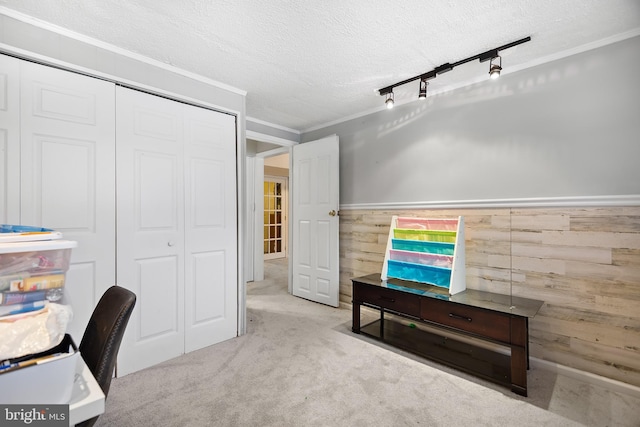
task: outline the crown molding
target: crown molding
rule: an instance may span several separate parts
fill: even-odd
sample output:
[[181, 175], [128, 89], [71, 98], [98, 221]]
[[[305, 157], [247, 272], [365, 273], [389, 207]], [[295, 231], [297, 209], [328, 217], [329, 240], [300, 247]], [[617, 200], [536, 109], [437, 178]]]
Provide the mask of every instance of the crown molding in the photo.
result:
[[4, 15], [22, 22], [69, 38], [73, 40], [93, 46], [155, 67], [160, 68], [165, 70], [211, 86], [244, 96], [248, 95], [246, 91], [185, 70], [175, 66], [138, 54], [116, 46], [90, 37], [33, 17], [8, 8], [4, 6], [0, 6], [0, 15]]
[[246, 117], [246, 121], [270, 127], [276, 129], [296, 134], [296, 135], [300, 135], [302, 133], [298, 130], [297, 130], [265, 121], [251, 117]]
[[290, 147], [299, 144], [298, 142], [257, 132], [248, 130], [246, 130], [245, 135], [246, 139], [250, 139], [255, 140], [261, 142], [270, 143], [281, 146]]

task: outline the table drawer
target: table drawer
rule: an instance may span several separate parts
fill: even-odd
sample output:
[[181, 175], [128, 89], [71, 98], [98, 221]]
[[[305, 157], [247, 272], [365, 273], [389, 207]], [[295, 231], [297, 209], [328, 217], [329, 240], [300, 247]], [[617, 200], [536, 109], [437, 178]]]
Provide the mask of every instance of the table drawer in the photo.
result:
[[455, 303], [428, 298], [422, 298], [420, 316], [422, 319], [458, 329], [492, 339], [507, 343], [510, 343], [510, 317], [508, 314], [477, 308]]
[[369, 286], [357, 283], [354, 283], [353, 292], [354, 301], [370, 304], [395, 311], [412, 316], [419, 317], [420, 313], [420, 296], [401, 291], [397, 291], [377, 286]]

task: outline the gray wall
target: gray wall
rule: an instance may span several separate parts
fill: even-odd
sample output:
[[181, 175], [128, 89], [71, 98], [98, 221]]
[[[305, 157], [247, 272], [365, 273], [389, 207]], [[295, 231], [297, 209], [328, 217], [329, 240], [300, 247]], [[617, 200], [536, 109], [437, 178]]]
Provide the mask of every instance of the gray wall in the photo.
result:
[[335, 133], [340, 137], [340, 182], [341, 204], [457, 201], [547, 197], [640, 195], [640, 187], [640, 37], [620, 42], [511, 74], [505, 57], [503, 77], [450, 92], [303, 134], [301, 140], [307, 142]]

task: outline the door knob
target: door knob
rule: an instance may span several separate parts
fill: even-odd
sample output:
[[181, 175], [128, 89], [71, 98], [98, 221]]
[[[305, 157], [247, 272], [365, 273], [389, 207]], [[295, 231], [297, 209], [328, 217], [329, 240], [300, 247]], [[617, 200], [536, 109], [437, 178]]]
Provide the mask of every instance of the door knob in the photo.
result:
[[333, 217], [334, 216], [336, 216], [336, 212], [335, 210], [331, 210], [329, 213], [329, 215]]
[[169, 247], [170, 247], [174, 246], [174, 242], [172, 241], [170, 241], [167, 243]]

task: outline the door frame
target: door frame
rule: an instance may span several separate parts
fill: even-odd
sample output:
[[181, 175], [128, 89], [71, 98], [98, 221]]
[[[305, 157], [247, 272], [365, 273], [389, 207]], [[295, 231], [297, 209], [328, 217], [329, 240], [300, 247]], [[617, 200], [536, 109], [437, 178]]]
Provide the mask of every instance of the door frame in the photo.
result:
[[[291, 180], [292, 160], [292, 147], [300, 143], [298, 141], [277, 137], [271, 135], [253, 131], [246, 130], [245, 135], [247, 139], [268, 143], [279, 146], [278, 148], [258, 153], [254, 156], [263, 161], [255, 163], [256, 170], [253, 175], [257, 178], [257, 176], [264, 177], [264, 158], [287, 153], [289, 156], [289, 190], [293, 184]], [[247, 239], [247, 253], [253, 250], [254, 272], [254, 280], [264, 280], [264, 260], [262, 255], [263, 241], [263, 220], [261, 215], [255, 215], [255, 211], [253, 211], [254, 223], [254, 237]], [[254, 201], [256, 209], [262, 205], [264, 197], [263, 185], [254, 186], [255, 193], [252, 199], [249, 195], [249, 199]], [[288, 266], [288, 292], [292, 294], [292, 282], [293, 272], [292, 265], [289, 261]], [[292, 224], [289, 219], [287, 226], [287, 247], [291, 249], [292, 241]], [[291, 217], [291, 203], [288, 203], [287, 210], [287, 215], [290, 220]], [[251, 216], [251, 206], [249, 206], [249, 216]]]

